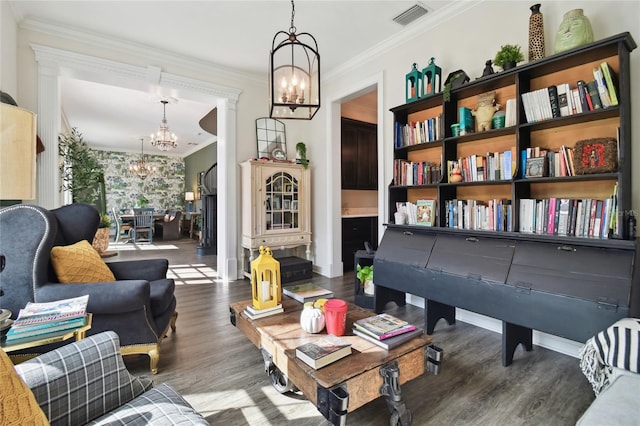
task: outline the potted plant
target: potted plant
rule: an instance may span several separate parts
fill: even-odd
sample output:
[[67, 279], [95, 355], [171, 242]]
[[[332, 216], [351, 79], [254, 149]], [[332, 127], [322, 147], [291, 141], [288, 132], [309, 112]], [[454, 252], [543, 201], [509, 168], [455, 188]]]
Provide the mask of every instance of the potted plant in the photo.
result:
[[524, 60], [524, 56], [519, 45], [506, 44], [501, 46], [501, 49], [497, 52], [493, 62], [494, 64], [503, 68], [503, 70], [507, 70], [515, 67], [517, 63]]
[[363, 286], [364, 292], [365, 294], [374, 295], [373, 272], [373, 265], [362, 266], [358, 263], [356, 270], [356, 276]]
[[[105, 252], [108, 245], [110, 221], [107, 214], [105, 181], [104, 176], [104, 168], [94, 153], [83, 139], [82, 135], [76, 128], [72, 128], [71, 132], [59, 136], [58, 150], [61, 158], [60, 171], [62, 179], [62, 188], [72, 193], [73, 202], [95, 205], [101, 216], [100, 227], [95, 237], [93, 245], [99, 253]], [[102, 220], [106, 216], [107, 221]]]
[[306, 146], [304, 142], [298, 142], [296, 145], [296, 150], [297, 156], [296, 161], [297, 163], [302, 165], [305, 170], [308, 166], [308, 160], [306, 156]]

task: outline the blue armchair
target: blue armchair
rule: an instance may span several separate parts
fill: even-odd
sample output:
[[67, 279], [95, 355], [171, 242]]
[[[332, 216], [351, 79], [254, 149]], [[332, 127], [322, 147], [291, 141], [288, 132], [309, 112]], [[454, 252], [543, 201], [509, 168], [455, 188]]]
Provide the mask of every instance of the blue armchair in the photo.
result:
[[92, 326], [87, 336], [112, 329], [119, 335], [122, 354], [149, 354], [151, 371], [156, 374], [159, 360], [159, 344], [170, 327], [175, 333], [175, 322], [177, 317], [174, 279], [166, 279], [168, 260], [158, 259], [112, 262], [107, 264], [117, 280], [112, 282], [61, 284], [49, 260], [52, 246], [70, 245], [82, 240], [92, 241], [99, 224], [99, 214], [94, 207], [84, 204], [73, 204], [50, 210], [34, 205], [20, 204], [0, 209], [0, 252], [6, 256], [6, 268], [0, 275], [0, 288], [4, 289], [5, 295], [0, 298], [0, 306], [13, 312], [13, 318], [27, 302], [45, 302], [89, 294], [88, 311], [93, 314]]

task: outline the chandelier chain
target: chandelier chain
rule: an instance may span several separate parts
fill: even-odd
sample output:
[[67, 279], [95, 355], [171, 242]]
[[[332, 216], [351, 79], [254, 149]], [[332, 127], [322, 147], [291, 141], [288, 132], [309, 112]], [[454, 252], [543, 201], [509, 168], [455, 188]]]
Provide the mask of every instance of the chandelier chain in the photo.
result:
[[296, 28], [294, 24], [295, 9], [294, 0], [291, 0], [292, 10], [291, 19], [290, 30], [289, 28], [290, 33], [295, 34], [296, 32]]

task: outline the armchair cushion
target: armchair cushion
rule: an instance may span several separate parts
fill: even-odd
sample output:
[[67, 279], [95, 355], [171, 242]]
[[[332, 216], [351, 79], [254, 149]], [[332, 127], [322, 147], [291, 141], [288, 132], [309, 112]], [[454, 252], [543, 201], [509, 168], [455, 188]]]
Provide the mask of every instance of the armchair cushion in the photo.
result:
[[30, 388], [52, 425], [76, 425], [85, 424], [101, 416], [132, 400], [152, 387], [150, 379], [134, 377], [127, 370], [121, 357], [118, 336], [113, 332], [104, 332], [44, 354], [15, 366], [16, 370]]
[[26, 424], [39, 426], [49, 424], [45, 415], [28, 386], [23, 382], [14, 369], [13, 364], [6, 353], [0, 349], [0, 425], [17, 425]]
[[115, 281], [115, 277], [113, 273], [105, 263], [97, 252], [87, 240], [83, 240], [74, 244], [65, 246], [56, 246], [51, 249], [51, 258], [52, 264], [58, 278], [61, 283], [85, 283], [96, 282]]

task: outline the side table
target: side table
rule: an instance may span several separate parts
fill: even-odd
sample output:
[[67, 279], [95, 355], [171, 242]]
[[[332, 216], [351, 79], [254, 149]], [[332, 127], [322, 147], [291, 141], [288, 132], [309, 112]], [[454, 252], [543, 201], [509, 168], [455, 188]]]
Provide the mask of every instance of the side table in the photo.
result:
[[[32, 348], [45, 345], [69, 340], [73, 338], [76, 341], [84, 339], [87, 331], [91, 328], [92, 320], [92, 313], [87, 313], [85, 325], [71, 329], [58, 331], [8, 342], [7, 343], [3, 335], [0, 341], [0, 347], [4, 352], [9, 353], [24, 349]], [[14, 356], [10, 355], [14, 363], [26, 360], [37, 355], [24, 355], [20, 354]]]
[[[372, 295], [365, 294], [362, 286], [357, 277], [357, 265], [366, 266], [371, 266], [373, 263], [375, 252], [371, 254], [364, 250], [357, 250], [354, 255], [354, 270], [356, 274], [354, 280], [355, 280], [354, 287], [354, 301], [356, 305], [366, 309], [374, 309], [374, 301], [375, 293]], [[374, 275], [375, 277], [375, 270]]]
[[[373, 310], [379, 313], [383, 312], [376, 310], [376, 299], [396, 302], [395, 303], [399, 306], [404, 306], [406, 303], [406, 294], [398, 290], [375, 286], [375, 269], [374, 272], [374, 294], [372, 295], [365, 294], [357, 275], [354, 278], [354, 303], [363, 308]], [[357, 265], [359, 264], [363, 266], [373, 265], [375, 254], [375, 252], [371, 254], [364, 250], [358, 250], [354, 256], [354, 269], [357, 274]]]

